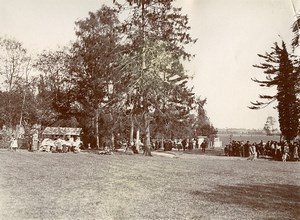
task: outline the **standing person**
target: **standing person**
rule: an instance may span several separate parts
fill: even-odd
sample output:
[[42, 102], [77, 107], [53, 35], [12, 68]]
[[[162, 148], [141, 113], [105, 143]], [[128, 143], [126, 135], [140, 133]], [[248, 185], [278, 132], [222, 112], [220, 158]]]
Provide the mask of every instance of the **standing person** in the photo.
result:
[[193, 139], [190, 139], [188, 145], [188, 150], [192, 150], [193, 148]]
[[133, 138], [133, 142], [131, 142], [131, 148], [134, 154], [138, 154], [138, 152], [136, 146], [136, 141], [138, 140], [134, 139]]
[[294, 146], [295, 144], [294, 149], [294, 153], [293, 151], [294, 159], [295, 161], [299, 161], [299, 144], [295, 143]]
[[289, 155], [289, 158], [292, 162], [294, 159], [294, 149], [295, 145], [292, 141], [290, 144], [289, 142], [289, 153], [288, 151]]
[[275, 156], [276, 160], [280, 161], [281, 157], [282, 157], [281, 154], [281, 147], [279, 143], [276, 142], [274, 143], [275, 147]]
[[285, 141], [284, 143], [282, 155], [282, 161], [285, 162], [286, 162], [289, 154], [289, 147], [287, 142]]
[[229, 156], [229, 146], [227, 144], [224, 148], [224, 152], [225, 156]]
[[207, 146], [207, 142], [205, 138], [204, 140], [201, 144], [202, 152], [205, 153], [205, 149]]
[[249, 152], [250, 144], [248, 140], [244, 145], [244, 157], [249, 157]]
[[176, 145], [177, 145], [178, 152], [182, 147], [182, 141], [183, 140], [179, 139]]
[[74, 151], [74, 136], [70, 135], [69, 138], [69, 144], [67, 152], [68, 151]]
[[252, 145], [251, 143], [249, 146], [249, 154], [248, 152], [249, 158], [248, 156], [247, 160], [252, 160], [253, 156], [253, 152]]
[[182, 142], [183, 151], [185, 151], [187, 142], [187, 139], [183, 139]]
[[56, 148], [55, 146], [56, 149], [55, 149], [58, 153], [62, 153], [63, 151], [64, 140], [59, 136], [57, 140], [56, 139], [55, 144]]
[[261, 152], [259, 148], [260, 148], [260, 144], [256, 144], [255, 147], [255, 151], [256, 151], [254, 155], [255, 155], [255, 158], [253, 159], [258, 158], [259, 158], [260, 154], [260, 152]]
[[230, 143], [229, 154], [230, 156], [234, 156], [235, 142], [233, 139]]
[[63, 153], [67, 153], [71, 145], [70, 138], [71, 137], [67, 136], [64, 141], [62, 145], [62, 151]]
[[16, 138], [14, 136], [13, 134], [10, 140], [10, 149], [14, 151], [16, 151], [18, 147], [18, 143]]
[[271, 155], [269, 155], [273, 158], [275, 158], [275, 154], [276, 148], [275, 150], [275, 145], [274, 141], [271, 141], [270, 147]]
[[266, 156], [265, 147], [265, 145], [263, 141], [261, 139], [261, 141], [258, 146], [259, 146], [259, 150], [258, 148], [259, 151], [259, 154], [263, 156]]
[[194, 141], [192, 141], [193, 145], [192, 149], [196, 149], [196, 144], [197, 146], [196, 139], [196, 138], [191, 139]]
[[77, 149], [79, 153], [80, 138], [81, 137], [77, 137], [77, 136], [73, 138], [73, 142], [71, 142], [71, 146], [72, 145], [70, 149], [69, 150], [69, 151], [74, 152], [75, 152], [75, 148], [77, 152]]
[[239, 155], [240, 157], [244, 157], [244, 143], [242, 140], [239, 144]]
[[31, 151], [37, 151], [38, 150], [38, 146], [39, 142], [38, 135], [36, 132], [35, 134], [33, 134], [32, 140], [32, 144]]
[[254, 154], [253, 152], [253, 159], [251, 160], [254, 160], [258, 158], [258, 152], [257, 147], [256, 149], [257, 144], [253, 144], [252, 146]]
[[256, 150], [256, 143], [254, 143], [249, 147], [249, 151], [250, 157], [249, 156], [248, 160], [255, 160], [256, 158], [257, 153]]

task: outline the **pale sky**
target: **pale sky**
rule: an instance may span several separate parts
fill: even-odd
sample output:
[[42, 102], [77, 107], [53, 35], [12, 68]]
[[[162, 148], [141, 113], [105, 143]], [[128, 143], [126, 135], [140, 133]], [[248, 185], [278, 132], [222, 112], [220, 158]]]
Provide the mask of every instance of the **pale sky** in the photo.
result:
[[[275, 41], [279, 42], [283, 39], [288, 45], [292, 40], [291, 26], [295, 19], [291, 0], [177, 0], [175, 5], [183, 8], [183, 13], [187, 14], [190, 20], [191, 32], [194, 38], [198, 38], [198, 42], [188, 49], [197, 56], [187, 67], [190, 74], [194, 75], [192, 84], [197, 95], [207, 99], [206, 111], [214, 126], [218, 128], [254, 128], [262, 129], [268, 116], [273, 116], [277, 119], [279, 114], [271, 107], [257, 111], [247, 109], [251, 101], [256, 101], [259, 93], [271, 93], [271, 90], [264, 90], [256, 84], [250, 78], [263, 76], [262, 71], [253, 67], [253, 65], [264, 61], [257, 57], [257, 53], [269, 52]], [[0, 36], [12, 37], [22, 42], [27, 49], [35, 53], [40, 52], [44, 49], [56, 49], [60, 46], [65, 46], [75, 39], [74, 21], [87, 17], [89, 11], [95, 11], [100, 8], [102, 4], [111, 4], [112, 0], [0, 0]], [[300, 7], [300, 0], [292, 0], [298, 14]]]

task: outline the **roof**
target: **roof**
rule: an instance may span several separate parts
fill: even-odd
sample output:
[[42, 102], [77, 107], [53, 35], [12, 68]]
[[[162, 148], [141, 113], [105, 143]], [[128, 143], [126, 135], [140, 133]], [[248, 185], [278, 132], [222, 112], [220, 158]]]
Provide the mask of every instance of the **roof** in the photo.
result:
[[46, 127], [44, 131], [43, 130], [43, 135], [80, 135], [82, 128], [63, 127]]

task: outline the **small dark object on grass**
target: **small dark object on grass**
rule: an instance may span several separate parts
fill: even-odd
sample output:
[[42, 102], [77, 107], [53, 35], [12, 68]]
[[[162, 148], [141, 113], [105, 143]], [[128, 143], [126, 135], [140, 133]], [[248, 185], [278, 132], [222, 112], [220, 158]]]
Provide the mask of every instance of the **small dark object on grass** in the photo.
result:
[[112, 152], [111, 152], [107, 150], [101, 150], [103, 151], [99, 151], [98, 154], [101, 155], [112, 155]]

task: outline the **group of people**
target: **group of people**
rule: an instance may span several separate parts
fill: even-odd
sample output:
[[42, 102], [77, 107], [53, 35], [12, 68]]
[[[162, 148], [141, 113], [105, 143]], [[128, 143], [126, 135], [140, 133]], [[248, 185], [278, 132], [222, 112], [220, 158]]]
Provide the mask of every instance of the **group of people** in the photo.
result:
[[265, 143], [262, 141], [258, 143], [254, 142], [254, 143], [239, 141], [232, 140], [229, 144], [225, 146], [224, 151], [226, 156], [234, 156], [247, 157], [250, 161], [260, 157], [269, 157], [279, 161], [284, 161], [284, 162], [288, 160], [293, 161], [299, 161], [300, 153], [300, 141], [299, 139], [292, 142], [283, 141], [279, 142], [275, 141], [269, 141]]
[[[165, 151], [171, 151], [172, 149], [183, 150], [183, 151], [201, 148], [203, 153], [208, 146], [208, 142], [205, 138], [202, 142], [199, 143], [199, 141], [196, 137], [191, 139], [177, 139], [173, 140], [169, 139], [152, 139], [150, 142], [152, 151], [153, 150], [157, 150], [162, 149]], [[138, 153], [141, 149], [142, 151], [144, 145], [142, 140], [139, 140], [139, 142], [137, 145], [137, 141], [135, 138], [131, 143], [126, 141], [121, 141], [116, 144], [116, 148], [121, 148], [128, 149], [128, 148], [132, 149], [133, 153]], [[139, 146], [140, 149], [136, 149], [136, 146]]]
[[[41, 142], [40, 140], [37, 133], [36, 133], [32, 135], [32, 138], [28, 144], [28, 150], [31, 151], [39, 151], [57, 153], [61, 153], [72, 152], [77, 153], [81, 151], [82, 145], [82, 141], [81, 141], [79, 136], [73, 136], [69, 135], [63, 136], [58, 136], [50, 138], [44, 138]], [[16, 138], [14, 134], [12, 134], [9, 143], [9, 150], [13, 151], [17, 151], [17, 149], [19, 149], [18, 139]]]
[[81, 151], [82, 141], [81, 141], [79, 136], [64, 136], [66, 137], [61, 136], [57, 136], [52, 139], [53, 138], [45, 138], [41, 143], [39, 147], [39, 151], [49, 152], [56, 153], [63, 153], [72, 152], [77, 153]]
[[153, 145], [153, 149], [156, 150], [162, 148], [165, 150], [163, 151], [169, 151], [173, 149], [182, 150], [180, 149], [184, 150], [182, 151], [189, 150], [200, 148], [202, 149], [202, 152], [205, 152], [205, 150], [208, 146], [208, 143], [206, 139], [204, 139], [200, 144], [199, 141], [197, 138], [193, 138], [191, 139], [180, 139], [174, 140], [174, 141], [169, 139], [161, 140], [156, 140]]

